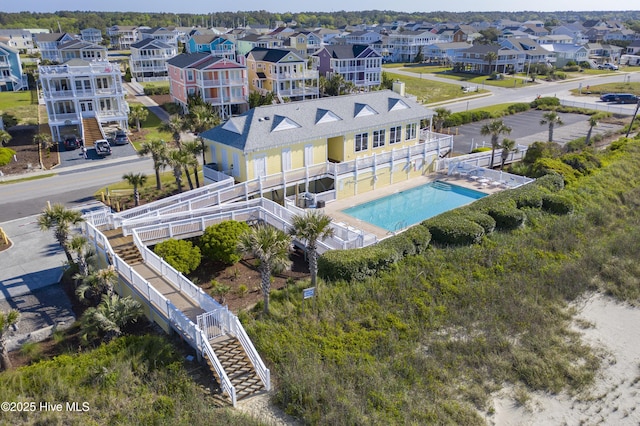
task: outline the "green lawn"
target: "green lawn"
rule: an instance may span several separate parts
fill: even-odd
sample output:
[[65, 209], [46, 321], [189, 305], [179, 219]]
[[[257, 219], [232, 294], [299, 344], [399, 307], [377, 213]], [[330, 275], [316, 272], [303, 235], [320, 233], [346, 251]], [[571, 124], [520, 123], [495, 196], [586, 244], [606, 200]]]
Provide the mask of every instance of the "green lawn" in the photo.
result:
[[586, 87], [583, 84], [582, 90], [576, 88], [571, 90], [571, 93], [575, 95], [581, 94], [585, 96], [595, 96], [599, 97], [601, 94], [608, 93], [632, 93], [640, 96], [640, 82], [623, 82], [619, 82], [596, 85], [591, 85], [588, 91], [592, 93], [587, 93]]
[[33, 125], [37, 124], [37, 104], [31, 104], [31, 91], [20, 91], [18, 92], [0, 92], [0, 113], [11, 115], [17, 119], [18, 124], [27, 125]]
[[[173, 138], [170, 133], [160, 131], [159, 128], [162, 123], [162, 121], [146, 107], [144, 107], [148, 112], [147, 119], [141, 122], [141, 130], [145, 130], [145, 137], [144, 139], [149, 141], [151, 140], [160, 139], [165, 141], [169, 141]], [[141, 145], [142, 141], [134, 141], [133, 144], [136, 150], [139, 150]], [[135, 124], [131, 127], [131, 131], [135, 133], [136, 129]], [[136, 103], [130, 103], [130, 106], [140, 105], [142, 104]]]
[[428, 103], [435, 103], [454, 99], [458, 98], [462, 98], [486, 92], [486, 90], [479, 90], [479, 92], [474, 92], [464, 93], [459, 84], [451, 84], [413, 77], [397, 74], [393, 74], [393, 79], [401, 81], [405, 83], [406, 93], [417, 96], [419, 102]]
[[139, 82], [139, 84], [146, 88], [147, 87], [169, 87], [169, 81], [158, 81], [156, 82]]

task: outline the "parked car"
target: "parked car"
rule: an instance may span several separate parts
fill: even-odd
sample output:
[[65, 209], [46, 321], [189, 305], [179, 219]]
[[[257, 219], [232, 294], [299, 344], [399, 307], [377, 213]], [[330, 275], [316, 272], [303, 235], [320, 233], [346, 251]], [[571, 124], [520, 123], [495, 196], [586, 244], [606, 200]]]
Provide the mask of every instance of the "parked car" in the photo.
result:
[[638, 102], [638, 96], [631, 94], [618, 94], [615, 99], [615, 102], [621, 104], [633, 104]]
[[81, 147], [82, 145], [82, 140], [73, 135], [67, 135], [64, 140], [64, 144], [65, 150], [74, 150]]
[[605, 63], [598, 66], [598, 69], [617, 70], [620, 68], [616, 65], [611, 63]]
[[129, 139], [125, 131], [121, 130], [119, 130], [114, 133], [112, 140], [113, 145], [125, 145], [129, 143]]
[[95, 149], [96, 152], [98, 156], [103, 157], [109, 155], [111, 155], [111, 147], [108, 141], [104, 139], [100, 140], [97, 140], [94, 145]]
[[606, 93], [608, 94], [603, 94], [600, 98], [601, 101], [606, 102], [614, 102], [619, 94], [615, 93]]

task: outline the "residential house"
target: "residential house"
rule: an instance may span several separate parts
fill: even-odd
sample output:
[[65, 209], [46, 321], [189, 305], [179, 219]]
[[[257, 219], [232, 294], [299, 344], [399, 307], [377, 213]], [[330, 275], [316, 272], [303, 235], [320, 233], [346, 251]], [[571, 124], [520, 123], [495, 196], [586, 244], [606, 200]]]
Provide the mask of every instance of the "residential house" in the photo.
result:
[[101, 44], [103, 40], [102, 34], [101, 30], [94, 28], [87, 28], [80, 31], [81, 39], [87, 42], [97, 44]]
[[0, 92], [7, 91], [16, 91], [26, 89], [28, 88], [27, 75], [23, 74], [22, 67], [18, 50], [8, 46], [4, 43], [0, 42]]
[[288, 48], [296, 51], [300, 57], [305, 59], [322, 47], [322, 39], [316, 34], [309, 31], [304, 31], [291, 34], [285, 44]]
[[381, 34], [379, 32], [371, 31], [355, 31], [348, 34], [343, 37], [346, 43], [353, 44], [361, 44], [370, 45], [380, 41]]
[[613, 30], [609, 32], [603, 36], [603, 41], [607, 42], [614, 41], [630, 41], [635, 40], [636, 34], [633, 30], [622, 28], [624, 29]]
[[[505, 73], [512, 71], [519, 72], [524, 71], [525, 53], [523, 52], [498, 45], [482, 45], [478, 44], [463, 50], [457, 51], [454, 61], [458, 64], [462, 71], [483, 74], [491, 74], [492, 72]], [[491, 53], [495, 54], [496, 59], [491, 59]]]
[[501, 46], [518, 51], [523, 52], [524, 56], [522, 57], [523, 63], [519, 63], [515, 69], [522, 70], [526, 64], [527, 68], [532, 64], [543, 64], [549, 66], [555, 65], [556, 60], [555, 56], [547, 50], [542, 47], [532, 39], [524, 38], [517, 38], [515, 39], [508, 39], [501, 42]]
[[402, 32], [390, 33], [388, 36], [387, 48], [389, 52], [388, 59], [394, 62], [414, 62], [418, 52], [422, 52], [424, 57], [424, 52], [428, 45], [436, 43], [440, 40], [439, 36], [428, 31], [400, 31]]
[[74, 40], [74, 39], [69, 33], [41, 33], [36, 35], [36, 43], [41, 55], [41, 59], [59, 63], [63, 61], [58, 48], [63, 43]]
[[81, 40], [77, 40], [73, 39], [58, 46], [59, 56], [61, 58], [61, 62], [65, 62], [72, 59], [82, 59], [88, 61], [107, 61], [107, 47]]
[[[376, 167], [376, 158], [388, 157], [404, 148], [417, 148], [421, 146], [421, 122], [430, 122], [435, 112], [418, 103], [389, 90], [368, 93], [325, 98], [253, 108], [240, 116], [231, 118], [225, 123], [201, 134], [206, 146], [207, 163], [216, 163], [218, 170], [234, 176], [236, 180], [242, 182], [270, 176], [282, 176], [292, 171], [300, 170], [299, 176], [311, 175], [317, 179], [313, 186], [336, 189], [338, 199], [368, 191], [426, 173], [436, 158], [426, 156], [406, 167], [394, 167], [393, 160], [384, 167]], [[352, 162], [357, 159], [371, 163], [369, 169], [336, 181], [326, 178], [328, 170], [338, 170], [343, 163]], [[296, 181], [286, 184], [285, 193], [292, 196], [297, 190]]]
[[127, 50], [131, 47], [129, 46], [137, 41], [138, 41], [138, 26], [133, 26], [115, 25], [107, 29], [107, 35], [110, 40], [110, 45], [115, 48], [121, 50]]
[[581, 24], [577, 23], [573, 23], [571, 24], [567, 24], [556, 27], [551, 30], [551, 35], [566, 35], [571, 37], [574, 44], [581, 45], [585, 44], [589, 42], [589, 38], [585, 34], [585, 28]]
[[164, 81], [168, 80], [168, 74], [167, 61], [177, 55], [177, 48], [173, 46], [152, 38], [147, 38], [130, 45], [131, 55], [129, 59], [130, 70], [132, 78], [139, 82], [158, 81]]
[[19, 53], [28, 54], [34, 53], [35, 48], [34, 44], [33, 37], [30, 31], [22, 29], [0, 29], [0, 41], [4, 43], [9, 47], [19, 51]]
[[277, 49], [281, 49], [285, 47], [285, 44], [283, 39], [278, 38], [266, 35], [250, 34], [242, 38], [238, 38], [236, 42], [236, 49], [237, 55], [241, 55], [246, 56], [253, 48]]
[[626, 54], [633, 55], [640, 55], [640, 39], [637, 39], [633, 41], [627, 46], [626, 53]]
[[[72, 59], [61, 65], [39, 66], [38, 70], [41, 84], [41, 93], [47, 110], [49, 127], [54, 141], [61, 141], [66, 134], [84, 135], [86, 128], [93, 126], [100, 128], [104, 124], [113, 123], [123, 129], [127, 129], [129, 108], [125, 98], [125, 92], [122, 85], [121, 73], [118, 67], [106, 61], [88, 61], [80, 59]], [[91, 144], [95, 141], [84, 141]]]
[[146, 39], [153, 39], [164, 43], [177, 49], [178, 45], [178, 35], [174, 28], [156, 27], [154, 28], [140, 28], [138, 32], [138, 41]]
[[423, 53], [425, 61], [434, 62], [442, 62], [450, 64], [454, 62], [456, 56], [456, 52], [469, 48], [470, 44], [466, 42], [452, 42], [450, 43], [439, 43], [428, 45], [425, 49]]
[[249, 85], [250, 91], [255, 91], [262, 94], [272, 92], [281, 103], [286, 97], [293, 100], [299, 100], [315, 98], [319, 97], [319, 71], [307, 69], [307, 62], [291, 50], [279, 49], [255, 48], [247, 54], [247, 62]]
[[312, 55], [313, 64], [313, 68], [319, 72], [319, 75], [329, 78], [333, 75], [337, 74], [342, 76], [345, 81], [353, 83], [356, 88], [367, 91], [372, 88], [377, 87], [381, 84], [382, 78], [382, 57], [377, 51], [366, 45], [346, 45], [342, 46], [325, 46]]
[[213, 56], [225, 58], [232, 61], [236, 61], [236, 44], [231, 40], [224, 36], [213, 34], [206, 34], [204, 35], [192, 35], [185, 45], [187, 53], [198, 53], [196, 52], [208, 53]]
[[540, 37], [535, 40], [538, 44], [574, 44], [573, 37], [568, 35], [560, 34], [556, 35], [553, 34], [541, 37]]
[[343, 34], [340, 30], [334, 29], [321, 28], [314, 31], [321, 39], [321, 43], [324, 44], [329, 44], [330, 40], [336, 37], [343, 35]]
[[593, 60], [597, 63], [611, 62], [614, 63], [619, 61], [624, 49], [621, 47], [607, 44], [599, 43], [588, 43], [584, 46], [588, 51], [589, 59]]
[[248, 95], [249, 91], [248, 84], [247, 69], [244, 65], [226, 58], [217, 57], [207, 53], [197, 52], [199, 53], [183, 53], [167, 61], [170, 86], [170, 93], [173, 101], [182, 106], [183, 111], [187, 112], [187, 108], [189, 96], [199, 95], [201, 99], [212, 105], [222, 119], [226, 119], [232, 115], [244, 112], [248, 107]]
[[553, 53], [556, 58], [556, 67], [561, 68], [565, 66], [569, 62], [573, 62], [577, 64], [588, 61], [589, 57], [588, 51], [584, 46], [572, 44], [561, 43], [559, 44], [544, 44], [540, 46]]

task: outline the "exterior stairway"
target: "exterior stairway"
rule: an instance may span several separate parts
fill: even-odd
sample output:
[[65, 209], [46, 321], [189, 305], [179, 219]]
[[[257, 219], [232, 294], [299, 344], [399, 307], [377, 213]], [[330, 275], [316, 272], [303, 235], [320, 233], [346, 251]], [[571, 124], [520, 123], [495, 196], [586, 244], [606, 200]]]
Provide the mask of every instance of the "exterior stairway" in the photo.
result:
[[[235, 388], [237, 401], [251, 396], [256, 393], [264, 390], [264, 386], [260, 378], [257, 374], [252, 364], [238, 340], [230, 336], [225, 336], [221, 339], [216, 339], [210, 342], [212, 348], [215, 354], [218, 358], [231, 382]], [[217, 379], [220, 380], [207, 358], [207, 362]]]
[[123, 236], [121, 228], [119, 228], [114, 230], [102, 231], [104, 235], [108, 238], [111, 245], [115, 253], [127, 263], [131, 266], [143, 262], [142, 256], [138, 249], [133, 242], [133, 238], [131, 235]]
[[87, 148], [94, 146], [94, 142], [100, 139], [104, 139], [104, 136], [101, 127], [99, 123], [95, 117], [89, 118], [83, 118], [83, 139], [84, 143]]

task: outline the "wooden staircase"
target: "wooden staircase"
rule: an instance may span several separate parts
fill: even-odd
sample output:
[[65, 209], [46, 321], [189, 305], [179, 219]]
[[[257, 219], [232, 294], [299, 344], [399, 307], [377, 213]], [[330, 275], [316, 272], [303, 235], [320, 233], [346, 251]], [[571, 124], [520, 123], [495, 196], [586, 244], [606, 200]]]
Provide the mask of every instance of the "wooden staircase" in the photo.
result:
[[[240, 343], [236, 338], [229, 336], [209, 342], [236, 391], [236, 400], [241, 400], [264, 390], [264, 385], [246, 354]], [[220, 380], [215, 370], [208, 359], [206, 360], [217, 379]]]
[[82, 122], [83, 122], [83, 139], [84, 143], [87, 148], [94, 146], [94, 141], [101, 139], [105, 139], [99, 123], [95, 117], [89, 118], [84, 118]]
[[133, 242], [133, 238], [131, 235], [123, 236], [121, 228], [117, 228], [119, 229], [102, 231], [104, 235], [108, 238], [111, 245], [115, 253], [127, 263], [132, 266], [138, 263], [143, 263], [143, 259], [141, 254]]

